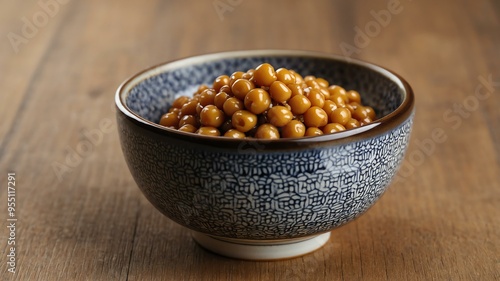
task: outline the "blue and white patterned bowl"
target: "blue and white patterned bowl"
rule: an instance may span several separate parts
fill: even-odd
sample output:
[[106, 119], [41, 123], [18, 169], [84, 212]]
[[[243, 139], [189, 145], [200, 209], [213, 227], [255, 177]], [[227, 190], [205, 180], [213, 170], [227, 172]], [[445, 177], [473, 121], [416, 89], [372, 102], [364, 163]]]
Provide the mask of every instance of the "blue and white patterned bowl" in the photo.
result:
[[[414, 96], [410, 86], [396, 74], [381, 67], [364, 62], [319, 53], [300, 51], [261, 50], [230, 52], [198, 56], [159, 65], [139, 73], [122, 84], [116, 93], [117, 117], [122, 148], [128, 166], [136, 182], [149, 201], [167, 217], [195, 232], [194, 238], [205, 247], [228, 256], [251, 259], [270, 259], [288, 257], [303, 254], [321, 246], [328, 240], [329, 231], [354, 219], [373, 205], [386, 189], [403, 159], [409, 140], [413, 117]], [[210, 84], [216, 76], [256, 67], [265, 61], [278, 68], [283, 67], [296, 70], [300, 74], [326, 78], [331, 83], [359, 91], [365, 104], [372, 106], [376, 110], [379, 119], [366, 126], [330, 135], [303, 138], [260, 141], [256, 140], [243, 140], [197, 135], [166, 128], [156, 124], [177, 96], [193, 92], [201, 84]], [[301, 251], [290, 252], [291, 247], [298, 249], [303, 246]], [[277, 250], [276, 245], [282, 245], [283, 249]], [[287, 253], [272, 254], [281, 250]]]

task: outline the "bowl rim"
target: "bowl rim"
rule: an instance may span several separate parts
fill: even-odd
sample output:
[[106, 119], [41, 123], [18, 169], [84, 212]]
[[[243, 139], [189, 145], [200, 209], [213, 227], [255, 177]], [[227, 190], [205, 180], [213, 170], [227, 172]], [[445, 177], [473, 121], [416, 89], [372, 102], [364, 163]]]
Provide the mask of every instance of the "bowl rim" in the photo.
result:
[[[395, 72], [376, 64], [340, 55], [312, 51], [292, 50], [264, 49], [262, 50], [246, 50], [211, 53], [170, 60], [150, 67], [138, 72], [122, 82], [115, 93], [115, 105], [118, 110], [117, 112], [133, 123], [151, 132], [184, 141], [214, 148], [228, 149], [241, 148], [246, 145], [251, 145], [252, 151], [283, 150], [291, 150], [307, 147], [319, 147], [340, 145], [351, 142], [374, 137], [388, 132], [397, 127], [414, 114], [414, 93], [408, 82]], [[332, 60], [367, 68], [382, 75], [396, 84], [403, 95], [403, 101], [394, 111], [365, 126], [327, 135], [296, 138], [282, 138], [274, 140], [250, 139], [240, 139], [193, 134], [162, 126], [146, 119], [136, 113], [126, 105], [126, 100], [131, 89], [143, 81], [167, 71], [186, 66], [232, 58], [262, 57], [285, 56]]]

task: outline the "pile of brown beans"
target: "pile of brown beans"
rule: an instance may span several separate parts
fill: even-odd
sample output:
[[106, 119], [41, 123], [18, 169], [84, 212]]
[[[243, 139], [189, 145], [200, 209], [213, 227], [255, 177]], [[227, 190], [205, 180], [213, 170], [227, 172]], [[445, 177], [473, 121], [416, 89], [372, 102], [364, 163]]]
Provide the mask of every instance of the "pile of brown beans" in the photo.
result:
[[347, 91], [338, 85], [331, 85], [324, 79], [309, 75], [304, 77], [292, 70], [280, 68], [275, 71], [274, 67], [266, 62], [253, 69], [244, 72], [238, 71], [229, 76], [223, 75], [216, 78], [211, 87], [204, 85], [200, 86], [193, 97], [183, 96], [176, 98], [168, 112], [161, 117], [159, 124], [186, 132], [215, 136], [221, 136], [233, 138], [249, 138], [268, 139], [291, 138], [329, 134], [362, 126], [371, 122], [377, 117], [372, 107], [362, 105], [360, 94], [354, 90]]

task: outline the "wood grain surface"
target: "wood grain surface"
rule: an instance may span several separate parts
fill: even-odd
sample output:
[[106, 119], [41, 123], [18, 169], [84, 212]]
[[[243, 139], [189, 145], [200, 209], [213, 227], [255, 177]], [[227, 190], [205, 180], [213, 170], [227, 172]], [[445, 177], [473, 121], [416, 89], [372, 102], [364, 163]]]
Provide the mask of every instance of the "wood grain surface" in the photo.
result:
[[[495, 0], [462, 1], [388, 0], [366, 1], [261, 1], [239, 0], [175, 1], [170, 0], [124, 1], [82, 1], [60, 0], [19, 1], [0, 0], [0, 199], [1, 237], [0, 280], [500, 280], [500, 67], [500, 2]], [[373, 62], [398, 72], [409, 81], [415, 90], [417, 111], [409, 151], [398, 177], [378, 203], [357, 220], [333, 231], [331, 241], [318, 251], [299, 258], [273, 262], [254, 262], [234, 260], [212, 254], [195, 245], [188, 231], [163, 216], [150, 205], [140, 192], [129, 173], [120, 150], [114, 117], [113, 97], [115, 89], [128, 76], [157, 63], [193, 55], [220, 51], [265, 48], [312, 50], [340, 54]], [[7, 188], [9, 172], [15, 172], [16, 190], [15, 274], [9, 273], [10, 238]]]

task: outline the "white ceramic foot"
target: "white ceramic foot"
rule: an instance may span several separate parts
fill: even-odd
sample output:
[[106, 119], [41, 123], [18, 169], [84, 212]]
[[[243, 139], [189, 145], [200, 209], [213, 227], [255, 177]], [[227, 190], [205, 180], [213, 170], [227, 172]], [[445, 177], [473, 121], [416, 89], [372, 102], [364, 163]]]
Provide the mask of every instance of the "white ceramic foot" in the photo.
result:
[[208, 250], [221, 255], [233, 258], [249, 260], [267, 260], [286, 259], [301, 256], [314, 251], [320, 248], [327, 243], [330, 237], [330, 232], [304, 238], [281, 240], [262, 241], [256, 240], [250, 240], [230, 239], [211, 236], [196, 232], [192, 232], [192, 236], [197, 243]]

